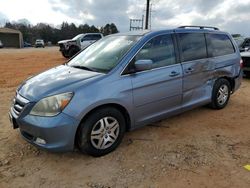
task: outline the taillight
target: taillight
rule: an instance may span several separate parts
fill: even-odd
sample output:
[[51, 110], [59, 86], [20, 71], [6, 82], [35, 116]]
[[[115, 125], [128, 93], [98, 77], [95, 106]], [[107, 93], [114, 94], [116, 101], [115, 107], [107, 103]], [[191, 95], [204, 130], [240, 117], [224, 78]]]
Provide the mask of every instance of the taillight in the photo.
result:
[[243, 60], [241, 58], [240, 63], [240, 67], [243, 68]]

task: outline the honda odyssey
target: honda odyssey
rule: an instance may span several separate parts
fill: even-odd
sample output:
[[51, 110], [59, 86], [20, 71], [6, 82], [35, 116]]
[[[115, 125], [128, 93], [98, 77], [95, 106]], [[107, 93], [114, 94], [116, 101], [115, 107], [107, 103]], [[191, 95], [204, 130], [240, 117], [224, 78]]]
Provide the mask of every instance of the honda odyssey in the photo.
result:
[[18, 87], [10, 111], [9, 116], [14, 128], [19, 128], [22, 137], [29, 142], [39, 147], [52, 151], [70, 151], [77, 147], [83, 152], [95, 156], [102, 156], [114, 150], [121, 142], [125, 132], [203, 105], [208, 105], [215, 109], [223, 109], [227, 104], [231, 95], [240, 87], [242, 76], [240, 54], [237, 45], [228, 33], [220, 31], [216, 28], [200, 26], [184, 26], [179, 28], [170, 30], [147, 31], [123, 33], [107, 36], [94, 43], [71, 59], [66, 64], [58, 66], [26, 80]]

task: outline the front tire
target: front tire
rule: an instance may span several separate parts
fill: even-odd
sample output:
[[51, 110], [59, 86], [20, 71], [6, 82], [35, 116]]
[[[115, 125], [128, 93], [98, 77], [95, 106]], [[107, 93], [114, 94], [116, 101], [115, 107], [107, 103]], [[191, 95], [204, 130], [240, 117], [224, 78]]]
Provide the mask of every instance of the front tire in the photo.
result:
[[63, 57], [65, 58], [69, 58], [69, 57], [68, 54], [67, 56], [65, 52], [61, 52]]
[[217, 80], [214, 85], [212, 93], [212, 102], [210, 103], [210, 107], [212, 107], [214, 109], [223, 109], [227, 104], [230, 98], [231, 90], [231, 86], [228, 80], [222, 78], [218, 80]]
[[95, 111], [88, 116], [87, 119], [82, 122], [79, 128], [77, 135], [77, 143], [80, 151], [96, 157], [105, 155], [111, 152], [116, 149], [121, 142], [125, 132], [125, 121], [124, 117], [120, 111], [114, 108], [109, 107], [107, 108], [102, 108]]

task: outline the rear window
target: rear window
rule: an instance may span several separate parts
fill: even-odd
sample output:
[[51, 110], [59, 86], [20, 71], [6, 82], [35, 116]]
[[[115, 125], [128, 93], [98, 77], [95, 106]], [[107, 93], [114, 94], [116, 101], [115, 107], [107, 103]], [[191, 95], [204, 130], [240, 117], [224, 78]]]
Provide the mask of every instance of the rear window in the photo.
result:
[[205, 39], [205, 35], [201, 33], [182, 33], [184, 34], [179, 34], [180, 45], [182, 53], [182, 61], [190, 61], [195, 60], [202, 59], [207, 57], [206, 44]]
[[214, 57], [226, 55], [234, 53], [235, 51], [234, 47], [230, 39], [227, 35], [223, 34], [206, 34], [208, 50], [208, 53], [209, 57]]

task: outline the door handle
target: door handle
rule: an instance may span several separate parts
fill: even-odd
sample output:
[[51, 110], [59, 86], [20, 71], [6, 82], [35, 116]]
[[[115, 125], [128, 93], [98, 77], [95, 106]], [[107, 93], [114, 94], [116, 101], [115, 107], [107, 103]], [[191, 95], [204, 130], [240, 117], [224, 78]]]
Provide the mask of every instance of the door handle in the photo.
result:
[[185, 72], [187, 73], [191, 73], [195, 70], [194, 69], [190, 67], [186, 69]]
[[172, 77], [178, 76], [180, 73], [175, 71], [172, 71], [169, 76]]

